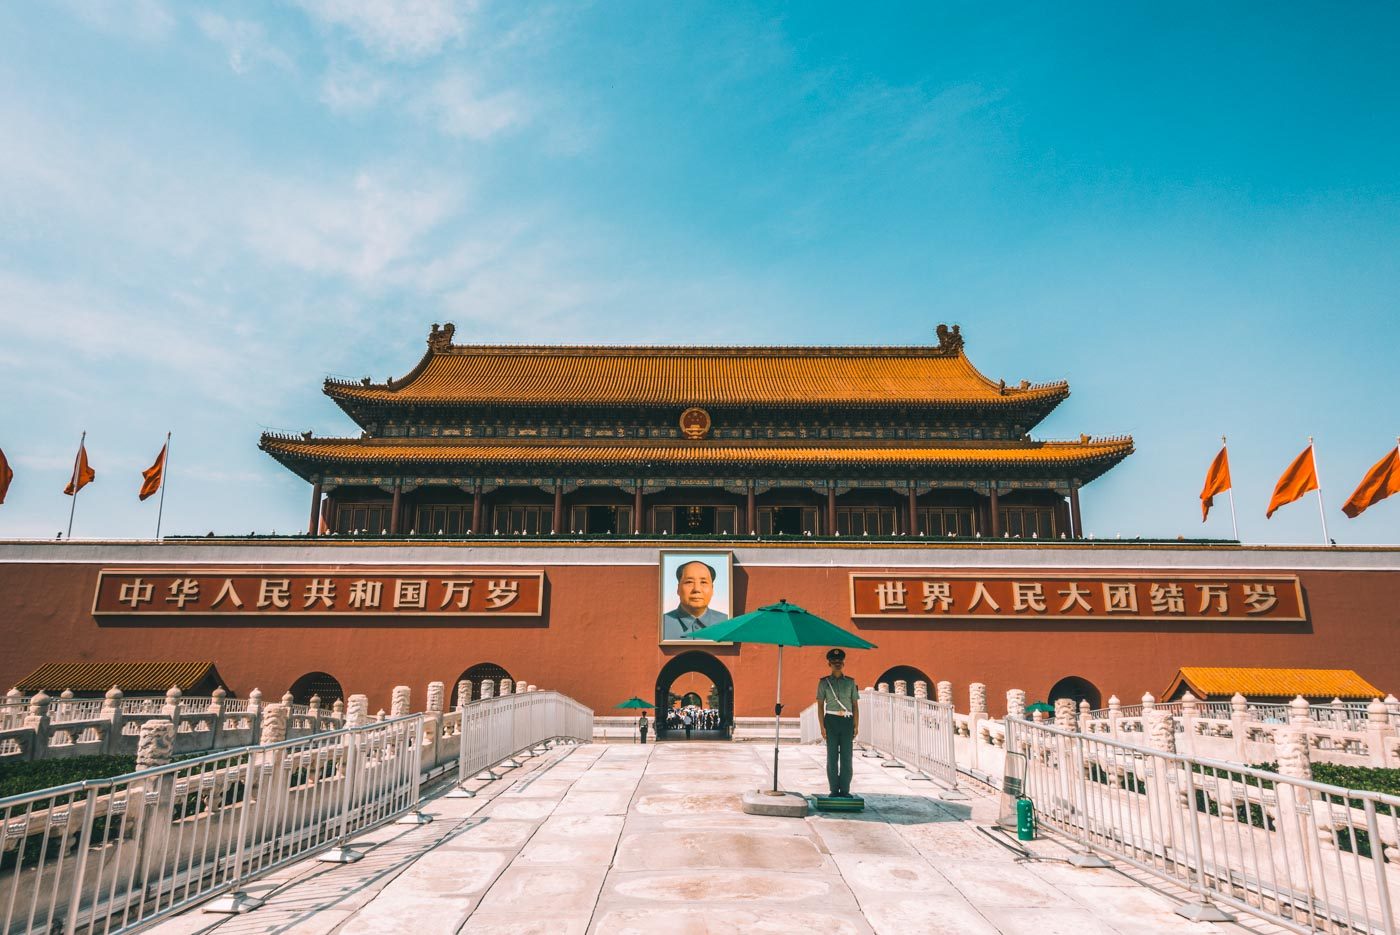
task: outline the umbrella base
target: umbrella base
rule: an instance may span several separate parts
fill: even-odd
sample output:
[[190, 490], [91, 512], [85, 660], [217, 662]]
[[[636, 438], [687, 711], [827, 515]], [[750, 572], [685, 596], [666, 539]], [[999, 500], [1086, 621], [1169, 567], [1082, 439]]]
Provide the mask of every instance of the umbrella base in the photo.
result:
[[770, 790], [752, 790], [744, 793], [742, 800], [742, 811], [747, 814], [780, 817], [805, 817], [808, 811], [808, 800], [803, 796], [788, 792], [781, 792], [776, 795]]

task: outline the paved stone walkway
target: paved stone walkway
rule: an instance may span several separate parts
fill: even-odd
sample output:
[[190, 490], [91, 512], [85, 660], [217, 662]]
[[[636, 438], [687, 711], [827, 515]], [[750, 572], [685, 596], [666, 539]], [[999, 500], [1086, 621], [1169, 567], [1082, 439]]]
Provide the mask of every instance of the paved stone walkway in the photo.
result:
[[[698, 935], [705, 933], [819, 933], [1101, 935], [1137, 933], [1245, 932], [1240, 926], [1190, 923], [1172, 914], [1175, 902], [1115, 870], [1076, 869], [1062, 860], [1068, 853], [1051, 842], [1036, 842], [1037, 861], [1024, 861], [977, 829], [995, 821], [997, 797], [974, 792], [966, 801], [940, 801], [937, 787], [857, 755], [855, 788], [866, 796], [867, 812], [857, 815], [810, 815], [806, 820], [752, 817], [739, 811], [740, 793], [771, 781], [772, 748], [754, 744], [674, 743], [647, 746], [599, 744], [555, 749], [485, 785], [476, 799], [433, 797], [424, 808], [436, 820], [427, 826], [387, 826], [358, 840], [367, 857], [351, 866], [303, 862], [249, 887], [268, 904], [244, 916], [228, 917], [189, 912], [154, 929], [164, 935], [270, 933], [483, 933]], [[822, 748], [791, 746], [782, 749], [783, 786], [809, 792], [825, 788]]]

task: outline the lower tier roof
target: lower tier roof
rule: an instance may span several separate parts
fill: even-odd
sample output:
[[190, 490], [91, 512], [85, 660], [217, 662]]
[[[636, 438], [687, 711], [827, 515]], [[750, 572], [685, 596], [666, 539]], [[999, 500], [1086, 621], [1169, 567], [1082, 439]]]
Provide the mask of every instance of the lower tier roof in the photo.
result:
[[483, 472], [536, 474], [548, 469], [656, 474], [669, 471], [683, 473], [711, 470], [801, 470], [821, 477], [843, 469], [866, 471], [962, 471], [984, 477], [1052, 474], [1087, 481], [1103, 473], [1134, 451], [1131, 437], [1065, 442], [1041, 441], [949, 443], [823, 440], [819, 443], [748, 441], [724, 442], [705, 441], [509, 439], [404, 438], [382, 439], [313, 438], [264, 434], [259, 447], [304, 478], [317, 474], [410, 469], [427, 474], [436, 469], [460, 473]]

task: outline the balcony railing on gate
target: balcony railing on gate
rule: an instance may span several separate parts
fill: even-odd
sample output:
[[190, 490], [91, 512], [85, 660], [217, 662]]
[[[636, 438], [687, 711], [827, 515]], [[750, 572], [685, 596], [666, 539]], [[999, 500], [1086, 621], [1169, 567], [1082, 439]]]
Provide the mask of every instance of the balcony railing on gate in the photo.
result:
[[[1265, 917], [1296, 931], [1396, 934], [1400, 907], [1400, 796], [1346, 789], [1232, 763], [1130, 744], [1093, 734], [1082, 734], [1020, 719], [1007, 719], [1005, 743], [1009, 767], [1015, 753], [1024, 758], [1023, 792], [1034, 802], [1038, 821], [1078, 841], [1194, 890], [1200, 899], [1228, 904]], [[1305, 748], [1296, 757], [1306, 763]]]

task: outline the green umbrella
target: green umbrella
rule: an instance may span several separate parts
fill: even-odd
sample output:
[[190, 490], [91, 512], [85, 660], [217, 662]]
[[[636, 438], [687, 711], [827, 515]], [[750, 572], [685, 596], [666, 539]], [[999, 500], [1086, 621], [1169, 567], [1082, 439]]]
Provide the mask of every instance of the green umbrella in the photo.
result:
[[616, 708], [627, 709], [650, 709], [656, 706], [636, 696], [633, 696], [625, 701], [615, 706]]
[[681, 638], [716, 642], [768, 644], [778, 646], [777, 694], [775, 705], [774, 794], [780, 794], [778, 784], [778, 738], [781, 710], [782, 650], [784, 646], [807, 646], [875, 648], [873, 644], [783, 599], [777, 603], [762, 607], [755, 611], [687, 634]]
[[1056, 713], [1053, 705], [1043, 702], [1035, 702], [1025, 706], [1024, 711], [1028, 715], [1038, 712], [1050, 714]]

